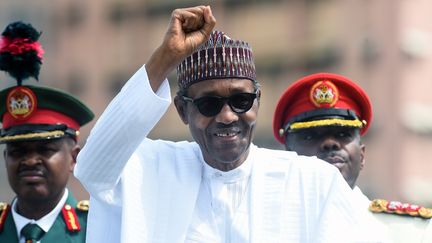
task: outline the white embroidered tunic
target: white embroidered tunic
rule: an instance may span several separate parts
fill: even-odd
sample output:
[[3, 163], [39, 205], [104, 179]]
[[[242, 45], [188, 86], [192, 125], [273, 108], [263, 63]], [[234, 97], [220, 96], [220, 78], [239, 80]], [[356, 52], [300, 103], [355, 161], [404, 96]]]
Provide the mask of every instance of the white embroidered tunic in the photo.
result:
[[[203, 161], [203, 167], [204, 171], [197, 203], [194, 210], [194, 213], [187, 237], [186, 242], [224, 242], [228, 243], [235, 242], [249, 242], [249, 207], [248, 203], [250, 195], [249, 191], [252, 162], [250, 156], [241, 166], [233, 170], [226, 172], [220, 171], [211, 167]], [[212, 219], [210, 220], [202, 220], [204, 219]]]

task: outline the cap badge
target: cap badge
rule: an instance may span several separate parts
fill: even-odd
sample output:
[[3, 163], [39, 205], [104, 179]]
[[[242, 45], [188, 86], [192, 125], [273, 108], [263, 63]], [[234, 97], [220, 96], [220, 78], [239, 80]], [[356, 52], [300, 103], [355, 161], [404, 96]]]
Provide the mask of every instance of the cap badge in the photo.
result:
[[18, 86], [10, 91], [7, 97], [6, 103], [8, 112], [17, 120], [23, 120], [30, 116], [37, 107], [37, 100], [35, 95], [32, 90], [23, 86]]
[[319, 81], [313, 85], [310, 91], [310, 99], [313, 104], [319, 108], [332, 107], [335, 105], [338, 100], [339, 96], [339, 94], [338, 90], [334, 84], [328, 80], [321, 80], [323, 81]]

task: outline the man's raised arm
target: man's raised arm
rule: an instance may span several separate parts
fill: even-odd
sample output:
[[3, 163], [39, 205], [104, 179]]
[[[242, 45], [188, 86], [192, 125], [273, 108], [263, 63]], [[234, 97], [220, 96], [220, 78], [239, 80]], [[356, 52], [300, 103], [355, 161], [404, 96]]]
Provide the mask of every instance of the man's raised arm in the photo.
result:
[[168, 82], [165, 81], [168, 74], [185, 58], [208, 39], [215, 25], [216, 21], [209, 6], [199, 6], [194, 8], [177, 9], [173, 11], [168, 29], [161, 44], [153, 53], [145, 66], [138, 71], [125, 85], [122, 90], [112, 101], [106, 109], [92, 130], [86, 144], [79, 155], [74, 174], [92, 196], [104, 200], [110, 200], [114, 189], [120, 179], [121, 173], [134, 152], [147, 136], [165, 112], [169, 105], [171, 100]]
[[209, 6], [200, 6], [198, 7], [173, 10], [170, 23], [164, 39], [160, 47], [156, 49], [148, 61], [146, 65], [147, 74], [152, 88], [155, 92], [166, 78], [169, 73], [186, 57], [190, 55], [198, 47], [206, 41], [207, 41], [216, 23], [216, 21]]

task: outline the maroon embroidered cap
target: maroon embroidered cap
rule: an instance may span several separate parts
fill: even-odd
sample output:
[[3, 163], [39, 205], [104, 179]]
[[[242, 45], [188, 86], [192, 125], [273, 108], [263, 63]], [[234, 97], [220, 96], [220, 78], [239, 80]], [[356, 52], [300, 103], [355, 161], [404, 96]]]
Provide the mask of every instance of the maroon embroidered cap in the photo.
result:
[[208, 41], [199, 47], [196, 51], [181, 62], [177, 69], [178, 84], [180, 89], [185, 89], [195, 83], [205, 80], [213, 79], [236, 78], [249, 79], [255, 82], [256, 78], [256, 73], [252, 50], [248, 43], [240, 40], [233, 40], [222, 32], [218, 31], [213, 31]]

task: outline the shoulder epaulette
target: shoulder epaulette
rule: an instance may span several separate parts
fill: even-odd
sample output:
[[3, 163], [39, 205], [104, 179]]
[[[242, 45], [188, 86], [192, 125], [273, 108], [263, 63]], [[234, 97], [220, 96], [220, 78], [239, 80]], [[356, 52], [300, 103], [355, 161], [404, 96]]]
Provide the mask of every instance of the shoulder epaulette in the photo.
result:
[[68, 231], [74, 231], [72, 232], [80, 231], [81, 228], [80, 225], [78, 218], [75, 211], [74, 207], [68, 204], [65, 204], [62, 209], [62, 215], [66, 225]]
[[89, 201], [87, 200], [82, 200], [78, 202], [76, 208], [81, 211], [87, 212], [89, 209]]
[[[65, 222], [68, 230], [71, 231], [80, 231], [81, 227], [80, 228], [80, 223], [74, 207], [68, 204], [65, 204], [62, 209], [62, 215]], [[89, 201], [87, 200], [82, 200], [82, 201], [77, 202], [76, 209], [83, 212], [88, 212], [89, 208]]]
[[0, 232], [4, 231], [3, 230], [4, 224], [6, 220], [6, 218], [9, 212], [11, 207], [10, 205], [6, 203], [0, 202]]
[[374, 213], [385, 213], [403, 215], [407, 215], [417, 217], [421, 217], [427, 219], [432, 218], [432, 209], [413, 204], [406, 203], [402, 203], [397, 201], [389, 201], [382, 199], [376, 199], [372, 200], [369, 206], [369, 210]]

